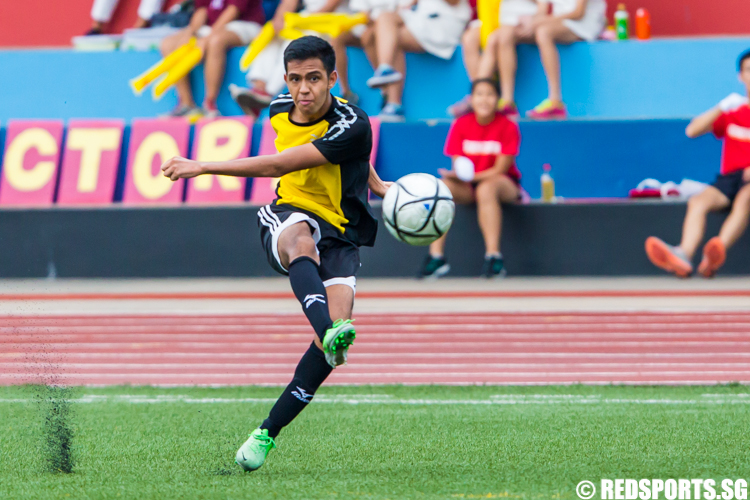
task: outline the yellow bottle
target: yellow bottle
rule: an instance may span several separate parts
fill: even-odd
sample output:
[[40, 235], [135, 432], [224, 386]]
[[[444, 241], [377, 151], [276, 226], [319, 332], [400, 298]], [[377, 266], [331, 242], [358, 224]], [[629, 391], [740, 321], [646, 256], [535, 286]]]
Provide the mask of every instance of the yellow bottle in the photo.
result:
[[543, 168], [544, 172], [541, 177], [541, 183], [542, 201], [546, 203], [550, 203], [554, 201], [555, 197], [555, 186], [554, 181], [550, 174], [551, 168], [551, 164], [544, 164]]

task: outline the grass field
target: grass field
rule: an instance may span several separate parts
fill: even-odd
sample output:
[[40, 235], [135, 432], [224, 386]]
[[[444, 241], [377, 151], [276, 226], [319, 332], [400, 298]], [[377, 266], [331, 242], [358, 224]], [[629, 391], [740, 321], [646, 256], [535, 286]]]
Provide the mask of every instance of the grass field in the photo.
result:
[[626, 387], [621, 386], [515, 387], [366, 386], [321, 388], [314, 403], [281, 435], [264, 468], [246, 475], [233, 462], [234, 452], [266, 414], [281, 388], [75, 388], [69, 392], [73, 474], [50, 473], [46, 441], [51, 408], [48, 388], [33, 386], [0, 388], [0, 498], [171, 498], [333, 499], [576, 498], [575, 485], [586, 478], [597, 484], [600, 478], [750, 478], [749, 444], [750, 394], [746, 386]]

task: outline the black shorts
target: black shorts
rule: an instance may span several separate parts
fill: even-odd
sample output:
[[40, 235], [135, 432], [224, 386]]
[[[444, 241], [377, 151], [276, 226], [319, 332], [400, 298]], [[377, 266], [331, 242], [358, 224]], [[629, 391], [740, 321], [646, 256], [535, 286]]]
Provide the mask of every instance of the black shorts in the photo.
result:
[[743, 188], [746, 183], [743, 179], [743, 174], [744, 170], [740, 170], [725, 175], [719, 174], [711, 185], [717, 189], [729, 199], [732, 204], [739, 191]]
[[360, 267], [359, 249], [355, 244], [345, 238], [338, 229], [326, 221], [314, 214], [290, 205], [267, 205], [259, 209], [258, 217], [261, 239], [269, 263], [274, 270], [283, 275], [288, 275], [288, 271], [282, 265], [278, 252], [278, 236], [288, 227], [299, 222], [307, 222], [313, 232], [313, 236], [320, 259], [320, 275], [326, 287], [331, 285], [340, 284], [348, 285], [354, 290], [356, 285], [356, 275]]

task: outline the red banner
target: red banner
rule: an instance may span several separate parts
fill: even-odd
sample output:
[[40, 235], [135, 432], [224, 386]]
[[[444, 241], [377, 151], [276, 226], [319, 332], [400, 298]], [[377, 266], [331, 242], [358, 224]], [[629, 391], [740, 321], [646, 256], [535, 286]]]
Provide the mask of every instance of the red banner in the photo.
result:
[[57, 176], [63, 130], [63, 121], [39, 120], [13, 120], [8, 123], [0, 186], [0, 205], [48, 206], [52, 204]]
[[163, 176], [160, 167], [168, 159], [175, 156], [187, 156], [190, 126], [186, 119], [179, 118], [175, 119], [139, 119], [133, 120], [129, 147], [127, 169], [123, 195], [123, 204], [181, 203], [185, 179], [174, 182]]
[[[233, 117], [202, 120], [196, 124], [193, 145], [192, 158], [201, 161], [226, 161], [245, 157], [249, 155], [251, 145], [253, 120], [249, 117]], [[247, 178], [224, 176], [204, 175], [189, 180], [186, 198], [187, 203], [216, 203], [243, 202]]]
[[65, 144], [57, 203], [63, 205], [92, 204], [110, 204], [113, 200], [118, 166], [120, 161], [124, 124], [123, 120], [70, 120]]

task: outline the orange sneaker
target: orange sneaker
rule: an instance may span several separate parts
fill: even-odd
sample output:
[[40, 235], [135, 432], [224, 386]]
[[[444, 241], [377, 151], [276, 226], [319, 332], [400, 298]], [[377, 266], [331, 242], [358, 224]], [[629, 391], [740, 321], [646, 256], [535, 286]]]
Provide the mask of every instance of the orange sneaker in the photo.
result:
[[725, 263], [726, 257], [726, 250], [725, 246], [719, 237], [714, 237], [709, 240], [704, 247], [703, 252], [703, 258], [698, 268], [698, 272], [705, 277], [708, 278], [714, 277], [718, 269]]
[[693, 270], [692, 266], [680, 248], [671, 246], [660, 239], [652, 236], [648, 238], [645, 243], [645, 247], [646, 253], [650, 261], [656, 266], [679, 277], [686, 278], [692, 274]]
[[567, 118], [567, 111], [565, 105], [561, 102], [557, 102], [546, 99], [533, 109], [527, 112], [527, 117], [533, 119], [542, 120], [563, 119]]

